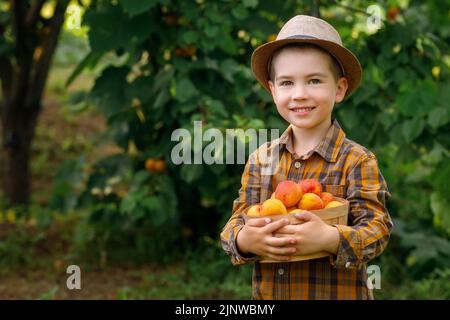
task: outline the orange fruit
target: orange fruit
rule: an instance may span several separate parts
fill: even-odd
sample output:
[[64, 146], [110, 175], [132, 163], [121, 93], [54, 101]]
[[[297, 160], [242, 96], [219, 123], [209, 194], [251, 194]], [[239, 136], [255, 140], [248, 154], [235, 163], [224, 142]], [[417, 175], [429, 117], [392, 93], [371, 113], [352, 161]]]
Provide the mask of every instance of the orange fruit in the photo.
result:
[[330, 208], [337, 207], [343, 205], [341, 202], [337, 201], [331, 201], [331, 202], [327, 204], [325, 208]]
[[157, 172], [161, 172], [165, 171], [166, 167], [166, 164], [164, 160], [159, 159], [155, 161], [155, 171]]
[[147, 170], [152, 172], [155, 171], [155, 164], [156, 164], [155, 160], [150, 158], [151, 159], [147, 159], [145, 163], [145, 167]]

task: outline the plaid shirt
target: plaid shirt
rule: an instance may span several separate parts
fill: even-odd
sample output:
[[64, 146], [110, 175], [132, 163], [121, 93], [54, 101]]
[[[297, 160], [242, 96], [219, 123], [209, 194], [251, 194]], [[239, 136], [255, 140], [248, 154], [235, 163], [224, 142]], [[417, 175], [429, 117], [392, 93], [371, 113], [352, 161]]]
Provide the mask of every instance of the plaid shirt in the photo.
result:
[[[222, 231], [221, 236], [222, 247], [230, 257], [233, 265], [255, 262], [253, 269], [253, 299], [373, 299], [373, 294], [367, 285], [367, 270], [366, 263], [380, 254], [387, 245], [393, 224], [385, 205], [386, 201], [390, 196], [386, 183], [378, 167], [375, 155], [367, 149], [348, 139], [336, 120], [332, 124], [322, 142], [307, 154], [300, 157], [296, 155], [293, 149], [292, 130], [290, 125], [279, 138], [262, 145], [249, 156], [242, 177], [242, 185], [239, 191], [239, 196], [233, 203], [232, 215]], [[279, 182], [286, 180], [298, 181], [314, 177], [320, 181], [325, 191], [346, 199], [350, 202], [348, 225], [335, 225], [339, 232], [339, 242], [337, 254], [333, 256], [306, 261], [274, 263], [259, 263], [256, 255], [245, 256], [238, 251], [236, 244], [237, 235], [244, 223], [241, 213], [251, 205], [262, 202], [270, 197]], [[261, 175], [261, 155], [273, 148], [278, 148], [279, 161], [273, 174]]]

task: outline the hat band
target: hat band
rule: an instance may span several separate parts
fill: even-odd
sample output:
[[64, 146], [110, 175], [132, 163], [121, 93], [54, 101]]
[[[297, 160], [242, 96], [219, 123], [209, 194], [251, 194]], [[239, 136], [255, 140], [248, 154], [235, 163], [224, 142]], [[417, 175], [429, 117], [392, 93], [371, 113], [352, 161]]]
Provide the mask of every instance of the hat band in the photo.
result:
[[318, 38], [311, 36], [307, 35], [303, 35], [299, 34], [301, 35], [296, 35], [290, 36], [284, 39], [316, 39]]
[[[316, 37], [308, 35], [298, 34], [299, 35], [294, 35], [284, 38], [285, 39], [319, 39]], [[340, 60], [336, 58], [336, 56], [332, 53], [330, 51], [326, 50], [338, 63], [341, 68], [342, 74], [344, 77], [345, 75], [345, 70]], [[267, 66], [268, 68], [268, 73], [270, 76], [270, 68], [272, 61], [272, 59], [273, 55], [270, 56]], [[325, 48], [320, 47], [323, 49]], [[284, 40], [282, 39], [281, 39], [279, 40]]]

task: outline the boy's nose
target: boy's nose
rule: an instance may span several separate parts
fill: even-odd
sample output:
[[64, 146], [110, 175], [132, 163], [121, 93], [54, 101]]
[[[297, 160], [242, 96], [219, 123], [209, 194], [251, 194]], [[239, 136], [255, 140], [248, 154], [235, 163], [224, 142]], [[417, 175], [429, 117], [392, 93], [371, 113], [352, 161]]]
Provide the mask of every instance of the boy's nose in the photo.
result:
[[307, 98], [308, 97], [307, 92], [307, 91], [304, 85], [300, 84], [296, 84], [295, 88], [294, 86], [293, 99], [296, 100], [303, 100]]

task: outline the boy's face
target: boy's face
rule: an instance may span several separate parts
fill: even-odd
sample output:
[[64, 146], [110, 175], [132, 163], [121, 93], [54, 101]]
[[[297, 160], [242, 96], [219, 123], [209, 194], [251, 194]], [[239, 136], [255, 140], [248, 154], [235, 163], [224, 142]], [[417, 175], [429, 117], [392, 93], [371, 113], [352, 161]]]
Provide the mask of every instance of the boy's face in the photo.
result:
[[335, 103], [341, 102], [345, 95], [348, 86], [346, 78], [336, 79], [331, 67], [332, 59], [329, 55], [313, 48], [285, 48], [276, 55], [272, 61], [274, 73], [273, 79], [269, 83], [270, 89], [279, 114], [287, 121], [297, 127], [307, 129], [311, 129], [325, 123], [331, 124], [331, 114]]

